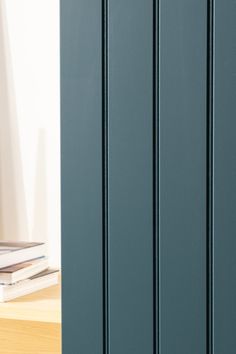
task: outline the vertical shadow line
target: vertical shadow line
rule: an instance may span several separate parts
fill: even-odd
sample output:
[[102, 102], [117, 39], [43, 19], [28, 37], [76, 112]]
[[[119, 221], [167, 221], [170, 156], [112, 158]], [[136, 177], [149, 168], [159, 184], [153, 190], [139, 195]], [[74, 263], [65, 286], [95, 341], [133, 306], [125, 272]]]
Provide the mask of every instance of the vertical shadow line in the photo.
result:
[[108, 289], [108, 0], [102, 0], [102, 166], [103, 175], [102, 178], [102, 203], [103, 233], [102, 248], [103, 256], [102, 254], [103, 266], [102, 264], [103, 270], [103, 354], [109, 354], [109, 317], [108, 310], [109, 312]]
[[214, 0], [208, 0], [207, 17], [207, 128], [207, 132], [206, 136], [207, 140], [207, 156], [206, 160], [207, 164], [207, 201], [206, 205], [207, 215], [207, 228], [206, 263], [207, 267], [206, 282], [206, 304], [207, 308], [206, 315], [206, 332], [207, 330], [206, 341], [207, 346], [206, 350], [207, 354], [213, 354], [214, 350], [213, 335], [213, 180], [214, 176], [213, 167], [213, 145], [214, 141], [213, 132], [213, 83], [214, 68], [213, 66], [214, 44]]
[[159, 304], [160, 296], [159, 297], [160, 289], [160, 264], [159, 266], [160, 259], [159, 255], [160, 251], [159, 242], [159, 186], [159, 137], [159, 0], [153, 0], [153, 353], [156, 354], [160, 353], [160, 341], [159, 337], [160, 329], [160, 308]]

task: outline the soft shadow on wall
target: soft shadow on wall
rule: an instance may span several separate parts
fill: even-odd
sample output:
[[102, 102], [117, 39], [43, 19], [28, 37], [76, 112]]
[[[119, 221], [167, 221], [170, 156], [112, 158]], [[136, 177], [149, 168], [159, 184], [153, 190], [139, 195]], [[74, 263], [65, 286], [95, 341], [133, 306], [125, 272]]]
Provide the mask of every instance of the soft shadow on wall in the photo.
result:
[[35, 175], [34, 198], [33, 223], [33, 228], [32, 233], [35, 239], [41, 240], [43, 242], [48, 242], [47, 238], [48, 232], [48, 219], [47, 221], [48, 213], [47, 207], [48, 205], [47, 189], [46, 166], [46, 154], [45, 143], [46, 141], [45, 132], [42, 128], [41, 130], [39, 130], [37, 147], [36, 166]]

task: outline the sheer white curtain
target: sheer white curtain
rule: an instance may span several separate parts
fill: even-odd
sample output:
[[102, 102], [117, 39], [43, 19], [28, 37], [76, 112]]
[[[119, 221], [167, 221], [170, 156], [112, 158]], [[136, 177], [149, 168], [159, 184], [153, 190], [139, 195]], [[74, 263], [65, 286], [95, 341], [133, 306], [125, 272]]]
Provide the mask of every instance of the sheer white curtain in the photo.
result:
[[0, 239], [11, 240], [41, 241], [46, 243], [51, 264], [58, 266], [60, 262], [60, 140], [59, 45], [59, 0], [0, 0], [0, 144]]
[[5, 4], [4, 0], [0, 0], [0, 89], [0, 240], [26, 240], [29, 238], [25, 199], [25, 193], [23, 181], [21, 153], [19, 139], [19, 130], [16, 109], [15, 93], [12, 69], [12, 60], [9, 45], [9, 39]]

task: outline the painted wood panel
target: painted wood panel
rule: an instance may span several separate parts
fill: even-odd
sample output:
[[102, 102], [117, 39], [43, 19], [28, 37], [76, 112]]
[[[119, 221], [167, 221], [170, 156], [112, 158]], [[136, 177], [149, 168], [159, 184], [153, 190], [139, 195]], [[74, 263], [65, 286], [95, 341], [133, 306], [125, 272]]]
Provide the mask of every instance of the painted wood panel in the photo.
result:
[[[202, 0], [117, 1], [113, 0], [61, 0], [62, 126], [62, 222], [63, 310], [63, 347], [66, 354], [81, 352], [85, 354], [154, 354], [206, 354], [212, 343], [214, 354], [233, 353], [236, 345], [234, 336], [236, 288], [234, 284], [235, 234], [236, 228], [234, 213], [236, 203], [235, 192], [235, 74], [235, 2], [214, 1], [214, 43], [209, 42], [209, 2]], [[213, 151], [208, 152], [212, 136]], [[213, 280], [213, 298], [209, 295]], [[213, 82], [211, 78], [211, 63], [213, 67]], [[213, 219], [209, 219], [212, 207]], [[213, 261], [209, 268], [208, 260]]]
[[102, 87], [102, 74], [101, 67], [102, 57], [101, 46], [102, 38], [101, 25], [102, 21], [101, 8], [101, 2], [96, 0], [61, 0], [61, 103], [62, 185], [62, 289], [63, 310], [62, 314], [63, 336], [63, 353], [70, 354], [80, 353], [85, 354], [101, 354], [103, 349], [102, 271]]
[[160, 48], [159, 75], [159, 121], [160, 125], [159, 160], [160, 179], [159, 184], [159, 218], [160, 222], [159, 227], [160, 266], [159, 271], [160, 280], [159, 317], [160, 325], [159, 340], [160, 354], [206, 354], [206, 348], [206, 176], [206, 151], [207, 73], [207, 1], [183, 0], [160, 0], [160, 25], [159, 44]]
[[236, 317], [236, 308], [235, 304], [236, 294], [236, 219], [235, 215], [236, 209], [236, 2], [231, 0], [226, 2], [218, 0], [214, 1], [214, 54], [213, 63], [214, 67], [213, 126], [214, 151], [213, 168], [214, 175], [213, 190], [213, 247], [213, 287], [213, 343], [214, 347], [213, 354], [219, 354], [224, 353], [231, 354], [235, 353], [236, 343], [235, 329]]
[[152, 133], [153, 116], [152, 85], [153, 78], [152, 61], [153, 50], [152, 33], [153, 29], [152, 20], [153, 2], [149, 0], [145, 1], [139, 0], [110, 0], [108, 9], [108, 153], [108, 241], [109, 257], [108, 261], [109, 343], [109, 354], [153, 354], [153, 272], [152, 245], [153, 241], [152, 178], [153, 171], [152, 162]]

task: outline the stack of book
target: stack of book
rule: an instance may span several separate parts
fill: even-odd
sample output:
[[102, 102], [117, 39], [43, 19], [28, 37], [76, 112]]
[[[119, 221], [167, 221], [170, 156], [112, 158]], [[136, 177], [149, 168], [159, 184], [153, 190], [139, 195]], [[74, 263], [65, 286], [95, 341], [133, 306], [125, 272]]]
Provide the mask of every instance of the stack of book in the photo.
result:
[[58, 283], [58, 270], [49, 268], [47, 259], [45, 256], [45, 243], [13, 242], [0, 242], [0, 302], [9, 301], [18, 297], [23, 296], [56, 284]]

